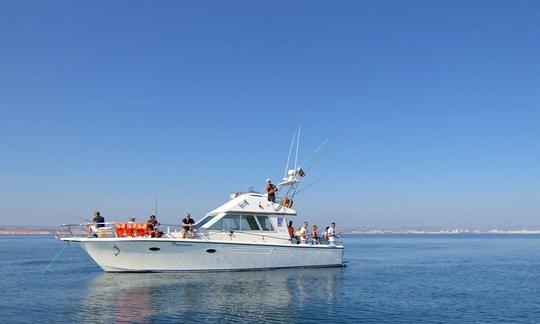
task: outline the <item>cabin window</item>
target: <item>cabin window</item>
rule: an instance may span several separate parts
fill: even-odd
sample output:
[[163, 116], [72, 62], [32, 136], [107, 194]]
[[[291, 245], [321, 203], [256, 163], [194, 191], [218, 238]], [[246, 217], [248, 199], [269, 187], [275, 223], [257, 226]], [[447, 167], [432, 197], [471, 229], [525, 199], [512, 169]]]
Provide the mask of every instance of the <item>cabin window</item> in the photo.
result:
[[257, 218], [264, 232], [265, 231], [274, 231], [273, 227], [270, 220], [267, 216], [257, 216]]
[[203, 219], [196, 223], [196, 228], [198, 229], [200, 228], [207, 223], [212, 220], [215, 216], [207, 216], [203, 218]]
[[210, 227], [211, 230], [240, 230], [240, 217], [237, 215], [227, 215], [222, 218]]
[[243, 230], [260, 230], [260, 229], [254, 216], [250, 215], [242, 215], [240, 219], [240, 229]]

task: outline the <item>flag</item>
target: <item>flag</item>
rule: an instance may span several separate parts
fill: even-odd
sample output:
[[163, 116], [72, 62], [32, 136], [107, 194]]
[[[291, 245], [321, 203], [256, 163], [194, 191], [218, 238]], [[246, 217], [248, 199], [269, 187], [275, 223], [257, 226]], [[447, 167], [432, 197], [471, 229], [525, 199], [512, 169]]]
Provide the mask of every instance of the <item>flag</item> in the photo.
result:
[[301, 177], [305, 176], [305, 175], [304, 171], [300, 168], [298, 172], [298, 173], [300, 176]]

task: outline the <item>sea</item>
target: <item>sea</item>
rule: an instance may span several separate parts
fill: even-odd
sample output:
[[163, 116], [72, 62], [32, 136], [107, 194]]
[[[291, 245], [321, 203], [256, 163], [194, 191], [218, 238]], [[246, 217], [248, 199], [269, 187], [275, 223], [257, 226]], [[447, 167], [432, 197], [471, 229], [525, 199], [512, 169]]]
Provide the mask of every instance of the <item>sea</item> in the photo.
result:
[[77, 244], [68, 245], [58, 259], [43, 273], [49, 263], [66, 244], [46, 235], [0, 236], [0, 317], [3, 323], [172, 323], [325, 323], [540, 323], [540, 235], [490, 235], [344, 235], [346, 268], [296, 269], [209, 273], [104, 273]]

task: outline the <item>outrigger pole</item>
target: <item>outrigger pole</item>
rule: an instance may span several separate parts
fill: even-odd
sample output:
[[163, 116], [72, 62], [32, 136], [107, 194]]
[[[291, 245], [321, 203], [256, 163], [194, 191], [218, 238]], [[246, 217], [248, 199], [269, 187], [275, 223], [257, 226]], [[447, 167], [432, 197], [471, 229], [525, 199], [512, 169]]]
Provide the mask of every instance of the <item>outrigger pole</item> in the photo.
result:
[[289, 153], [286, 165], [284, 175], [284, 179], [287, 175], [287, 172], [289, 167], [290, 159], [294, 143], [296, 134], [293, 131], [293, 136], [291, 141]]
[[295, 168], [296, 170], [298, 166], [297, 164], [299, 149], [299, 144], [301, 129], [301, 127], [299, 127], [298, 134], [296, 149], [295, 164]]
[[[328, 137], [304, 160], [298, 166], [299, 144], [301, 130], [301, 126], [298, 129], [298, 137], [294, 132], [292, 138], [284, 176], [282, 180], [277, 186], [280, 188], [287, 186], [289, 187], [283, 198], [289, 200], [292, 205], [292, 200], [296, 194], [319, 182], [321, 179], [317, 180], [301, 189], [299, 187], [300, 179], [316, 165], [322, 157], [326, 151], [331, 138]], [[294, 169], [288, 170], [293, 147], [296, 143], [296, 148], [294, 165]], [[304, 165], [309, 162], [309, 165], [306, 170], [303, 170]]]

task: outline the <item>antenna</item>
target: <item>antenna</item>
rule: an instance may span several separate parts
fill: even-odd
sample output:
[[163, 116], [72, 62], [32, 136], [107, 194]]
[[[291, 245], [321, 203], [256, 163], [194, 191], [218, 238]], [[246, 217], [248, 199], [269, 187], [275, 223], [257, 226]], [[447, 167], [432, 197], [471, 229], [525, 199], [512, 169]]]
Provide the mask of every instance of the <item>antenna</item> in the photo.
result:
[[155, 207], [154, 214], [156, 217], [157, 219], [158, 205], [158, 195], [156, 191], [155, 196]]
[[295, 163], [295, 171], [297, 168], [297, 162], [298, 158], [299, 144], [301, 129], [301, 127], [299, 127], [298, 134], [296, 150]]
[[287, 173], [290, 161], [290, 159], [292, 152], [293, 147], [296, 134], [293, 131], [293, 136], [291, 141], [289, 153], [286, 166], [285, 169], [284, 178], [287, 177]]

